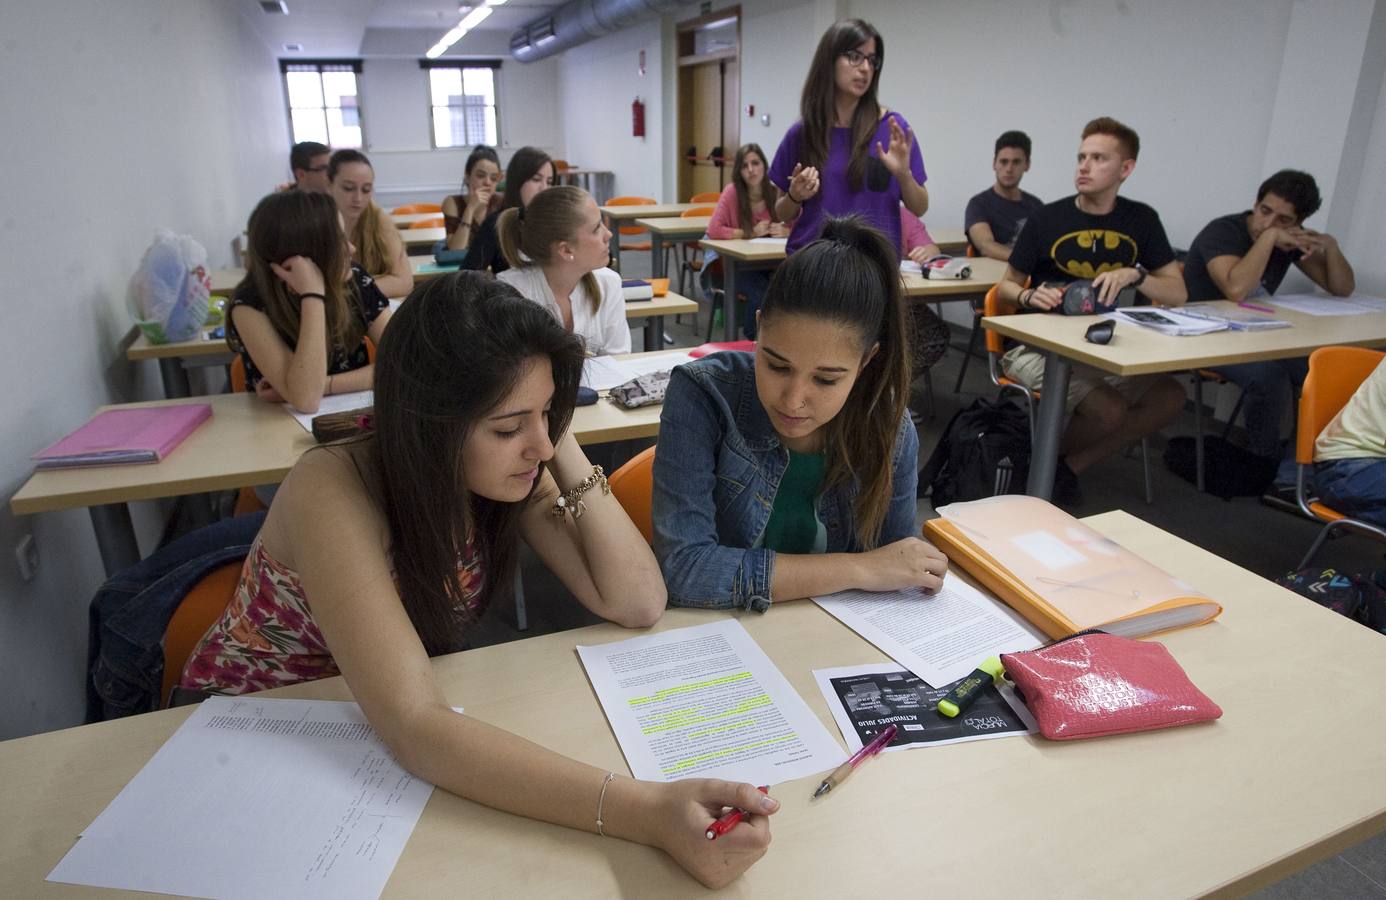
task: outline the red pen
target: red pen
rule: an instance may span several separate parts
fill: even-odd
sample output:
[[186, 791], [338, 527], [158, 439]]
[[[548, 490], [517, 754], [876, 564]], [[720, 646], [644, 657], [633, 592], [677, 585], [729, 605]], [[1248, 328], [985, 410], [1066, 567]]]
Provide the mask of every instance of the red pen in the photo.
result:
[[[707, 839], [712, 840], [727, 833], [746, 816], [751, 814], [739, 808], [735, 808], [719, 818], [710, 825], [706, 832]], [[768, 785], [757, 787], [762, 794], [768, 793]]]
[[1272, 308], [1247, 301], [1242, 301], [1237, 304], [1240, 307], [1257, 311], [1269, 314], [1272, 314], [1276, 311]]

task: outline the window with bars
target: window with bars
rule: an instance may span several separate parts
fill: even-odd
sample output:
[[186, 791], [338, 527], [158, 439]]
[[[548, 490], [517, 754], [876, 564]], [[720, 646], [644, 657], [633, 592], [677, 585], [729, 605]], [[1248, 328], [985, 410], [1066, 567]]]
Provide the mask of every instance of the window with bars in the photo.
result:
[[358, 148], [363, 146], [361, 111], [358, 92], [358, 76], [361, 70], [360, 61], [281, 61], [290, 121], [294, 142], [317, 141], [334, 148]]
[[436, 148], [465, 147], [481, 144], [496, 146], [499, 142], [496, 100], [497, 73], [500, 67], [499, 61], [472, 61], [464, 63], [439, 64], [432, 61], [421, 63], [428, 71], [433, 144]]

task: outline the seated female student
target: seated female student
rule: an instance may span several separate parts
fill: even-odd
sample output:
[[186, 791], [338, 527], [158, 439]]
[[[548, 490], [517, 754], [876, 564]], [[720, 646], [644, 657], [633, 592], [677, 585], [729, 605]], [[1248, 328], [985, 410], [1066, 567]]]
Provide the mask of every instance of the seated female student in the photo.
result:
[[353, 261], [339, 210], [328, 195], [305, 191], [288, 191], [265, 196], [249, 218], [248, 273], [233, 293], [227, 320], [227, 340], [244, 363], [247, 386], [269, 401], [287, 401], [303, 412], [316, 412], [323, 396], [370, 389], [374, 373], [363, 338], [367, 336], [378, 345], [391, 315], [388, 301], [370, 277]]
[[[707, 229], [708, 238], [717, 240], [788, 236], [792, 223], [781, 222], [775, 207], [779, 191], [766, 177], [767, 165], [764, 153], [758, 144], [750, 143], [740, 147], [735, 155], [732, 181], [722, 192]], [[765, 269], [749, 269], [737, 276], [737, 290], [746, 297], [743, 331], [748, 339], [756, 338], [756, 315], [771, 274]], [[705, 293], [710, 287], [710, 270], [716, 255], [714, 251], [705, 251], [703, 273]]]
[[373, 201], [374, 172], [368, 158], [360, 151], [345, 149], [336, 151], [330, 158], [328, 171], [332, 194], [342, 214], [347, 232], [355, 248], [353, 258], [376, 282], [381, 291], [389, 298], [403, 298], [413, 288], [413, 275], [404, 243], [395, 224]]
[[901, 258], [920, 264], [935, 256], [941, 255], [941, 250], [928, 232], [922, 220], [910, 212], [902, 203], [900, 207], [901, 219]]
[[498, 232], [499, 217], [504, 210], [515, 208], [524, 209], [535, 196], [549, 187], [554, 178], [554, 166], [548, 154], [534, 147], [521, 147], [512, 157], [506, 169], [505, 190], [499, 209], [486, 217], [468, 246], [468, 253], [461, 265], [461, 269], [478, 270], [489, 270], [498, 275], [510, 266], [501, 250]]
[[938, 550], [914, 535], [918, 437], [906, 411], [910, 381], [910, 357], [896, 251], [884, 236], [854, 219], [828, 220], [821, 238], [788, 257], [772, 278], [760, 314], [756, 353], [723, 352], [674, 368], [664, 402], [653, 474], [654, 545], [673, 605], [766, 610], [771, 603], [853, 589], [888, 591], [912, 587], [939, 588], [947, 562]]
[[501, 197], [495, 192], [501, 173], [498, 156], [493, 148], [478, 144], [468, 156], [464, 168], [464, 183], [465, 193], [450, 195], [443, 200], [442, 207], [446, 233], [446, 250], [465, 250], [473, 234], [477, 232], [486, 217], [500, 209]]
[[597, 356], [631, 352], [631, 340], [620, 276], [608, 267], [610, 234], [594, 200], [585, 190], [574, 186], [559, 186], [539, 192], [524, 209], [508, 209], [500, 216], [498, 232], [504, 255], [511, 267], [496, 276], [548, 311], [565, 329], [583, 337], [588, 352]]
[[[593, 832], [600, 817], [604, 834], [663, 848], [700, 881], [715, 886], [731, 881], [764, 853], [770, 837], [764, 814], [713, 843], [703, 836], [709, 821], [729, 805], [769, 814], [779, 806], [748, 785], [698, 779], [659, 784], [615, 777], [451, 709], [428, 658], [464, 648], [468, 629], [509, 588], [522, 538], [586, 608], [606, 619], [636, 629], [654, 624], [665, 606], [665, 590], [650, 549], [568, 431], [584, 356], [580, 342], [512, 288], [477, 273], [460, 273], [422, 286], [403, 304], [378, 350], [373, 428], [361, 437], [308, 451], [288, 475], [251, 549], [236, 593], [224, 616], [207, 632], [181, 675], [186, 689], [238, 694], [341, 673], [371, 724], [404, 768], [442, 788], [503, 811]], [[561, 490], [586, 504], [580, 518], [554, 514]]]

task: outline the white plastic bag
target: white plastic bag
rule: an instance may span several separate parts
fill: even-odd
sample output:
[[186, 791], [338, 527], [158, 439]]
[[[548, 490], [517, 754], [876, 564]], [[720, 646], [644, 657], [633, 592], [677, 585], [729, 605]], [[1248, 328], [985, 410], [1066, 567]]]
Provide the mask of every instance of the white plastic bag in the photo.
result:
[[186, 340], [195, 336], [208, 318], [211, 283], [205, 265], [207, 256], [204, 248], [192, 237], [161, 229], [156, 232], [155, 240], [145, 253], [129, 284], [127, 301], [138, 325], [152, 343], [161, 343]]

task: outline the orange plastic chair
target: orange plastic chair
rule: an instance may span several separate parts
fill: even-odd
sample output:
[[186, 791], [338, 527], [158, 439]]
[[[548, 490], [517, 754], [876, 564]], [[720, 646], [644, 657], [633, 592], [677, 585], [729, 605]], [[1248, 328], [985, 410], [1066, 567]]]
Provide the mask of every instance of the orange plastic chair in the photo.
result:
[[1325, 524], [1297, 568], [1307, 568], [1328, 537], [1336, 530], [1341, 528], [1372, 536], [1386, 543], [1386, 530], [1343, 514], [1307, 494], [1306, 479], [1312, 472], [1316, 439], [1386, 355], [1381, 351], [1352, 347], [1333, 346], [1316, 349], [1309, 357], [1309, 371], [1300, 394], [1296, 441], [1297, 483], [1296, 500], [1302, 513]]
[[[633, 206], [656, 205], [657, 201], [653, 198], [632, 196], [623, 196], [610, 199], [603, 205], [611, 206]], [[623, 242], [619, 244], [620, 250], [642, 251], [652, 250], [652, 243], [646, 240], [642, 241]], [[638, 226], [623, 225], [619, 227], [619, 235], [634, 235], [647, 234], [646, 229]]]
[[[1003, 374], [1000, 361], [1005, 352], [1003, 336], [998, 332], [988, 329], [984, 329], [989, 375], [992, 381], [1001, 391], [1003, 396], [1007, 390], [1021, 393], [1024, 398], [1030, 427], [1032, 448], [1034, 443], [1036, 422], [1034, 405], [1040, 398], [1040, 393]], [[1141, 445], [1146, 503], [1153, 504], [1153, 483], [1148, 438], [1142, 437]], [[988, 317], [1012, 314], [1011, 310], [1004, 308], [999, 298], [999, 284], [993, 286], [985, 296], [983, 314]]]
[[556, 174], [562, 174], [574, 168], [567, 160], [559, 159], [553, 159], [552, 164]]
[[656, 448], [650, 447], [639, 453], [616, 470], [608, 479], [611, 490], [647, 542], [652, 543], [654, 534], [652, 520], [652, 469]]
[[701, 192], [693, 195], [688, 202], [692, 203], [710, 203], [715, 204], [720, 200], [721, 192], [717, 191]]
[[180, 602], [166, 627], [163, 644], [164, 666], [162, 681], [162, 705], [167, 705], [172, 689], [179, 682], [183, 668], [202, 637], [224, 612], [234, 595], [244, 563], [244, 560], [225, 564], [212, 570], [193, 586]]
[[433, 203], [417, 203], [398, 206], [391, 211], [392, 215], [416, 214], [431, 213], [439, 213], [443, 212], [441, 204]]
[[409, 224], [409, 229], [437, 228], [441, 228], [445, 226], [445, 220], [442, 217], [415, 221]]

